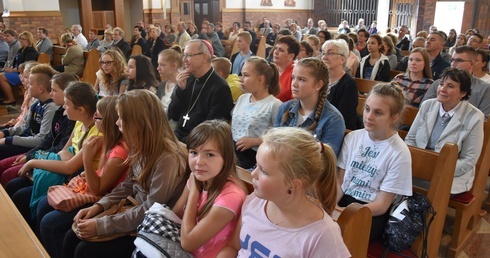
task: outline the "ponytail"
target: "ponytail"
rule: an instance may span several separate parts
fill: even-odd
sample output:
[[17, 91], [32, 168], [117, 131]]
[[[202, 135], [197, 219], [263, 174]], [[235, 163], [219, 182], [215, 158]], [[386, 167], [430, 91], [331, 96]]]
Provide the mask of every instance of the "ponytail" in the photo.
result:
[[333, 150], [329, 145], [319, 142], [320, 147], [320, 151], [322, 155], [322, 159], [324, 166], [323, 170], [320, 176], [315, 183], [314, 187], [315, 191], [316, 197], [320, 202], [324, 210], [331, 216], [335, 208], [337, 200], [336, 196], [337, 194], [337, 173], [336, 158], [335, 154]]

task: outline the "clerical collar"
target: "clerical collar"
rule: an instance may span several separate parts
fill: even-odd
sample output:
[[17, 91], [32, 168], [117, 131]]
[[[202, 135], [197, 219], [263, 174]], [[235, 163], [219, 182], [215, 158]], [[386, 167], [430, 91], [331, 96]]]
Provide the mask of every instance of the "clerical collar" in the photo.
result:
[[200, 83], [205, 81], [206, 79], [209, 75], [211, 73], [215, 70], [211, 67], [208, 72], [207, 72], [202, 76], [198, 78], [196, 76], [196, 81]]

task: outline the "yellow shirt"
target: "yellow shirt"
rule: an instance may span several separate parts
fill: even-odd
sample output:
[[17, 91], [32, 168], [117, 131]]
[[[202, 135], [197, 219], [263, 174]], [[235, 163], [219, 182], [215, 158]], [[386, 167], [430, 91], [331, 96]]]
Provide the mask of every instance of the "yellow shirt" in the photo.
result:
[[[72, 145], [75, 154], [79, 152], [80, 151], [79, 147], [82, 147], [82, 139], [83, 141], [87, 139], [88, 139], [92, 136], [101, 136], [102, 134], [100, 133], [95, 125], [93, 125], [87, 133], [85, 136], [85, 131], [83, 131], [83, 123], [79, 121], [77, 121], [75, 125], [73, 130], [74, 134], [72, 138]], [[98, 164], [100, 157], [100, 155], [95, 155], [94, 157], [93, 164], [95, 168], [98, 168]]]
[[226, 79], [226, 81], [228, 84], [230, 88], [232, 94], [233, 102], [235, 103], [237, 100], [239, 96], [243, 94], [243, 92], [240, 87], [240, 84], [238, 75], [234, 74], [230, 74]]

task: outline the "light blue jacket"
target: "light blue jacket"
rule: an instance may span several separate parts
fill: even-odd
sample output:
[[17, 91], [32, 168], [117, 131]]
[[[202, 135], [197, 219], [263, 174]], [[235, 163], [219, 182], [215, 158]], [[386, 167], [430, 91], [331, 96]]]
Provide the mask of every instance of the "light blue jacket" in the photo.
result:
[[[341, 148], [346, 127], [343, 117], [339, 111], [326, 99], [316, 128], [314, 132], [312, 132], [315, 138], [324, 143], [328, 144], [333, 150], [337, 157]], [[315, 112], [312, 112], [302, 124], [298, 126], [298, 114], [300, 106], [300, 100], [293, 99], [282, 104], [279, 108], [274, 125], [274, 127], [284, 127], [288, 126], [293, 127], [299, 127], [307, 129], [309, 127], [313, 124]], [[289, 112], [289, 117], [283, 124], [282, 119], [284, 112]]]
[[[435, 146], [435, 151], [439, 153], [445, 143], [449, 142], [456, 143], [459, 151], [451, 193], [456, 194], [468, 191], [472, 188], [475, 172], [475, 167], [481, 152], [483, 143], [483, 130], [484, 116], [482, 112], [467, 101], [462, 101], [456, 112], [441, 135]], [[409, 145], [425, 149], [428, 143], [439, 114], [440, 103], [435, 99], [430, 99], [423, 102], [415, 119], [404, 141]]]

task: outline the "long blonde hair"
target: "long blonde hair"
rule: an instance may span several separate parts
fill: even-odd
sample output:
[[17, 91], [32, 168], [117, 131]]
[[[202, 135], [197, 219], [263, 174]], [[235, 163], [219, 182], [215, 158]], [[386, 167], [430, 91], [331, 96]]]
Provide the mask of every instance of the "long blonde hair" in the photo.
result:
[[153, 168], [163, 153], [167, 153], [175, 158], [180, 165], [179, 170], [174, 172], [183, 177], [185, 173], [186, 161], [186, 156], [171, 128], [162, 105], [157, 96], [149, 91], [145, 90], [134, 90], [120, 94], [117, 103], [117, 109], [119, 113], [119, 117], [123, 123], [123, 136], [130, 150], [127, 162], [131, 165], [140, 164], [142, 170], [137, 176], [132, 169], [127, 176], [134, 178], [144, 189], [148, 191], [150, 187], [147, 182]]
[[336, 158], [335, 154], [330, 146], [317, 141], [311, 134], [304, 129], [293, 127], [280, 127], [269, 130], [263, 137], [263, 142], [261, 146], [268, 153], [272, 155], [275, 159], [280, 161], [286, 180], [291, 181], [298, 178], [302, 183], [303, 189], [306, 193], [313, 193], [315, 197], [319, 200], [324, 210], [331, 216], [336, 204], [337, 186]]

